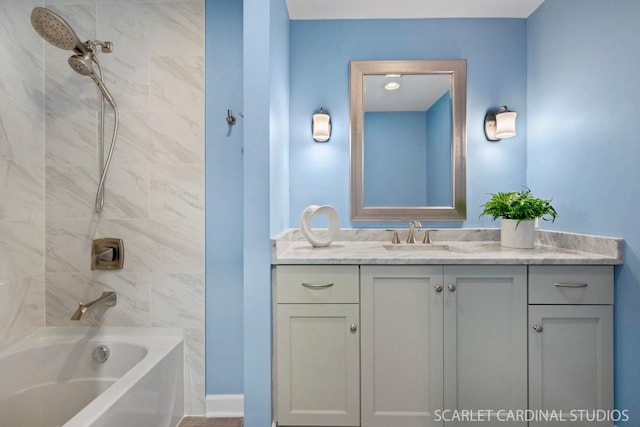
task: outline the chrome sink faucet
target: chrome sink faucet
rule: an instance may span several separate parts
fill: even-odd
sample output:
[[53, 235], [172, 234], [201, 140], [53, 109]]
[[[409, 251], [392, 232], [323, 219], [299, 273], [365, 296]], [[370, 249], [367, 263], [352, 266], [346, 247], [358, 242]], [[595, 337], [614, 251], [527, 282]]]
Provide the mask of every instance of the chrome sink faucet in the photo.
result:
[[416, 243], [415, 238], [415, 232], [417, 227], [418, 231], [421, 227], [421, 224], [418, 220], [414, 220], [409, 223], [409, 233], [406, 242], [410, 244], [414, 244]]
[[105, 291], [99, 298], [95, 300], [85, 304], [85, 303], [80, 302], [77, 310], [75, 311], [70, 320], [81, 320], [82, 316], [89, 311], [98, 306], [106, 306], [108, 307], [115, 306], [117, 302], [117, 296], [116, 292], [110, 291]]

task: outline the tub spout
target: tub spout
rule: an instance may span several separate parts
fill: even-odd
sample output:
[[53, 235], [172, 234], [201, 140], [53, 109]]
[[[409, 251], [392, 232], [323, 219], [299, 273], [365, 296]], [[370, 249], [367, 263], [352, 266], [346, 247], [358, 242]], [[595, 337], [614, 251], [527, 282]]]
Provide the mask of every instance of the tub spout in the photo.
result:
[[115, 306], [117, 302], [117, 296], [116, 292], [110, 291], [105, 291], [99, 298], [86, 304], [82, 302], [79, 303], [79, 307], [74, 313], [71, 318], [71, 320], [81, 320], [82, 316], [89, 311], [98, 306], [106, 306], [108, 307]]

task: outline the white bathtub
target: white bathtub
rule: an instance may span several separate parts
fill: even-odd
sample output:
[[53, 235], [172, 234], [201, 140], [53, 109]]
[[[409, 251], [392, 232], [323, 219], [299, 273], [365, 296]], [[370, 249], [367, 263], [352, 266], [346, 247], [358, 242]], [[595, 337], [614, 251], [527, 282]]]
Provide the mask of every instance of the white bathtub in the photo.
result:
[[[51, 328], [40, 329], [8, 348], [0, 348], [0, 427], [176, 427], [183, 415], [183, 331], [178, 329], [156, 328]], [[99, 345], [106, 345], [111, 352], [104, 364], [93, 360], [92, 353]]]

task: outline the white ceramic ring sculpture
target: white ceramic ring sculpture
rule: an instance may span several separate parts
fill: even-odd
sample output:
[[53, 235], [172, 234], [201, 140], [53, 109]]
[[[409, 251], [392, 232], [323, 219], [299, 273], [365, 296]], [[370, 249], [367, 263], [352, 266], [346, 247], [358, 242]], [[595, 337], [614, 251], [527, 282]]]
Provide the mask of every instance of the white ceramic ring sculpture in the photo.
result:
[[[335, 238], [339, 228], [339, 217], [335, 208], [329, 205], [317, 206], [319, 205], [311, 205], [304, 210], [301, 216], [301, 226], [300, 226], [302, 235], [315, 247], [325, 247], [330, 245]], [[316, 230], [311, 230], [311, 225], [313, 217], [319, 214], [323, 214], [328, 217], [329, 225], [328, 229]]]

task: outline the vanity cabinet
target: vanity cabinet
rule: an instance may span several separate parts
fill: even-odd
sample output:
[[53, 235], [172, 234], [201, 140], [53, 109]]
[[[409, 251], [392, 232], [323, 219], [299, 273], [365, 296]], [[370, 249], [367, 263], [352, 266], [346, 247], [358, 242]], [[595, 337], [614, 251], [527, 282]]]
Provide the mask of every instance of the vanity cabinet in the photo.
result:
[[275, 272], [276, 312], [274, 338], [276, 343], [275, 352], [276, 401], [279, 424], [294, 426], [360, 426], [360, 408], [359, 385], [360, 378], [359, 323], [359, 266], [279, 266]]
[[443, 400], [443, 268], [439, 266], [361, 266], [361, 354], [362, 426], [394, 426], [413, 427], [434, 425], [434, 409], [442, 408]]
[[603, 266], [531, 266], [529, 273], [529, 408], [538, 411], [562, 414], [566, 422], [531, 422], [529, 426], [545, 426], [564, 425], [570, 420], [572, 425], [588, 426], [613, 426], [612, 422], [595, 423], [581, 422], [575, 418], [581, 414], [575, 410], [588, 409], [613, 410], [613, 267]]
[[[444, 266], [445, 285], [444, 296], [444, 408], [459, 411], [495, 411], [517, 408], [527, 408], [527, 315], [526, 311], [527, 295], [527, 266]], [[445, 422], [445, 426], [493, 426], [497, 425], [494, 412], [492, 421], [483, 423], [478, 421], [482, 417], [477, 417], [475, 421]], [[525, 421], [500, 421], [500, 427], [527, 426]]]
[[[407, 427], [479, 425], [477, 417], [467, 422], [443, 422], [442, 410], [460, 411], [497, 410], [508, 408], [525, 408], [527, 404], [527, 285], [526, 266], [361, 266], [361, 300], [362, 426]], [[503, 425], [527, 425], [522, 422]]]
[[[536, 413], [555, 411], [570, 416], [573, 409], [613, 409], [613, 266], [579, 265], [453, 265], [277, 265], [274, 269], [274, 386], [273, 391], [275, 420], [282, 426], [442, 427], [515, 426], [520, 427], [566, 425], [505, 418], [505, 413], [528, 409]], [[466, 414], [467, 419], [451, 419], [453, 414]], [[579, 426], [600, 424], [570, 423]]]

